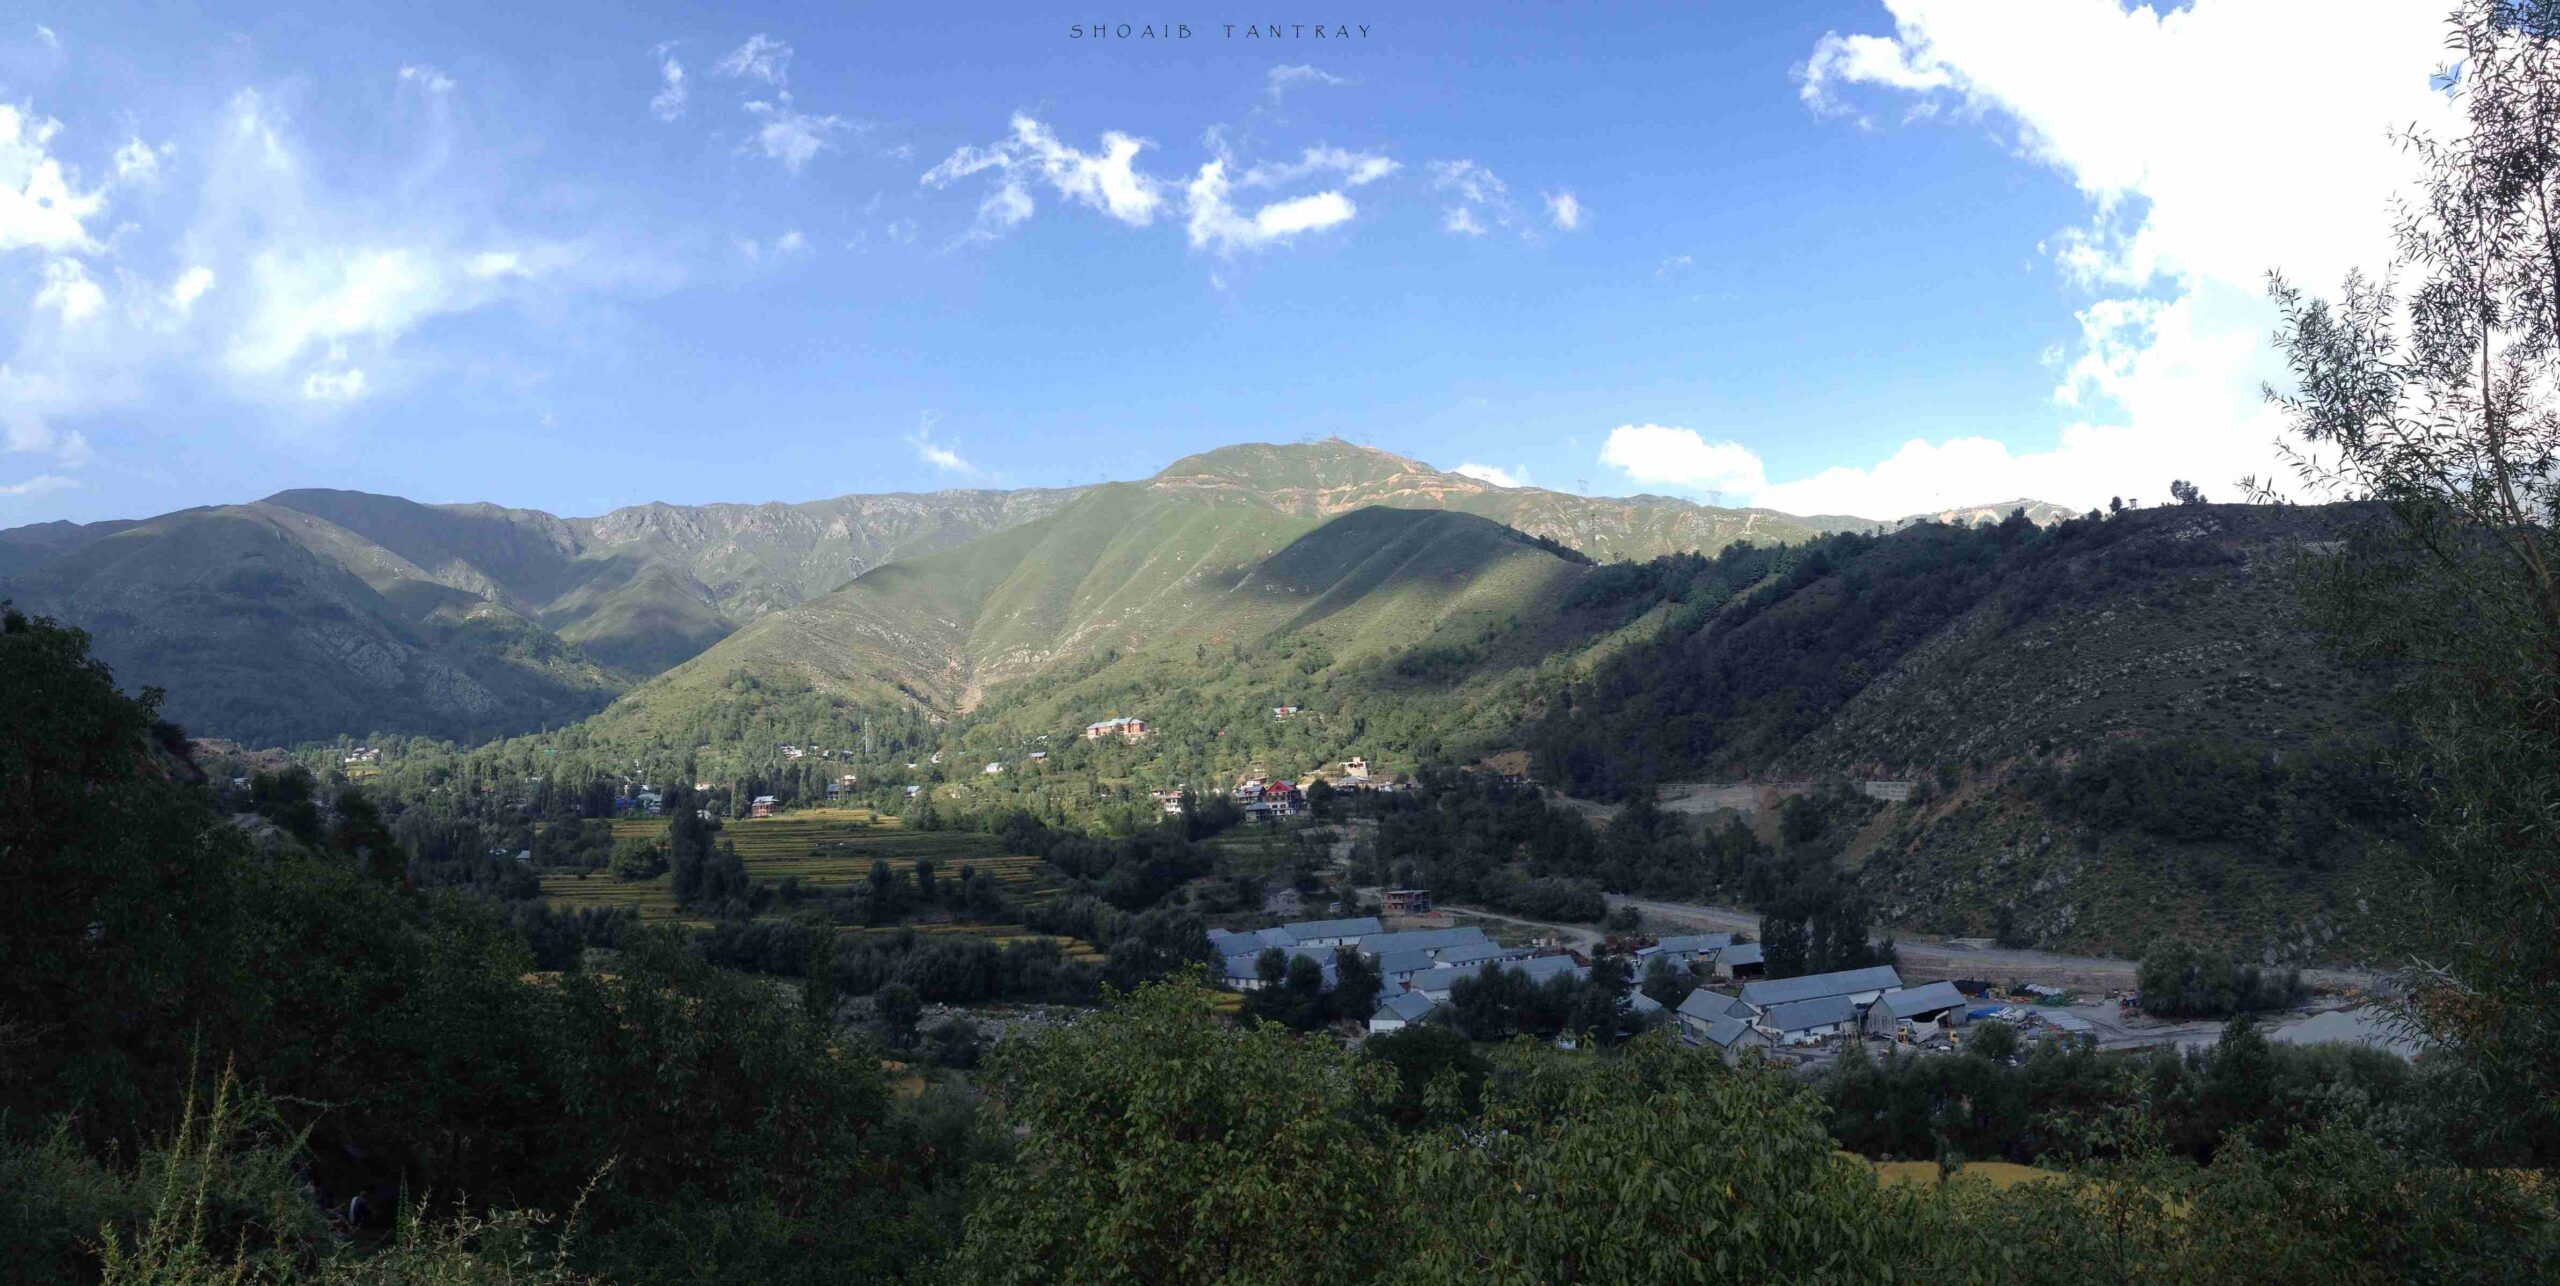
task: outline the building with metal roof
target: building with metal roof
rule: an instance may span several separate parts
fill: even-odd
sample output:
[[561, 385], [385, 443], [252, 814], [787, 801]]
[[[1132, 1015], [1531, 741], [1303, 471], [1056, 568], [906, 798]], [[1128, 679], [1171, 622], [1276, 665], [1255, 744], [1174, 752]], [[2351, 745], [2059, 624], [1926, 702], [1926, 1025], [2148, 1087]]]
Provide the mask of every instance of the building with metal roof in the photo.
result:
[[1288, 923], [1282, 927], [1290, 931], [1298, 942], [1313, 946], [1339, 946], [1359, 944], [1364, 938], [1381, 934], [1384, 928], [1376, 917], [1353, 917]]
[[1408, 991], [1386, 1000], [1367, 1023], [1370, 1034], [1379, 1034], [1400, 1029], [1423, 1020], [1439, 1002], [1439, 996], [1418, 991]]
[[1382, 958], [1387, 954], [1405, 951], [1430, 951], [1436, 957], [1450, 948], [1488, 944], [1490, 940], [1481, 928], [1471, 927], [1412, 931], [1364, 936], [1359, 944], [1364, 952]]
[[1847, 995], [1826, 995], [1777, 1005], [1762, 1012], [1755, 1024], [1782, 1042], [1790, 1044], [1810, 1043], [1824, 1038], [1843, 1034], [1854, 1027], [1858, 1016], [1858, 1006]]
[[1766, 979], [1749, 982], [1741, 989], [1741, 999], [1756, 1010], [1766, 1011], [1774, 1007], [1807, 1000], [1836, 996], [1850, 997], [1855, 1005], [1862, 1007], [1884, 992], [1901, 988], [1901, 978], [1892, 966], [1879, 965], [1865, 968], [1771, 980]]

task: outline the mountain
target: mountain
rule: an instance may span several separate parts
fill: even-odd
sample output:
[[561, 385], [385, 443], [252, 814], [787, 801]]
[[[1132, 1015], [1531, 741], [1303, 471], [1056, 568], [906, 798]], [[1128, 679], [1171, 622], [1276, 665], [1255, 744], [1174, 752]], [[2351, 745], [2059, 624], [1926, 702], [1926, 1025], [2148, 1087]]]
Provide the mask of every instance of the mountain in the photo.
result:
[[798, 505], [639, 506], [584, 519], [484, 504], [433, 505], [356, 491], [290, 490], [253, 504], [189, 510], [142, 521], [43, 524], [0, 531], [0, 595], [89, 630], [120, 676], [172, 690], [170, 716], [200, 732], [250, 741], [286, 742], [384, 730], [474, 739], [520, 732], [585, 716], [639, 679], [684, 661], [756, 617], [828, 590], [881, 562], [942, 548], [1050, 512], [1074, 493], [1042, 490], [844, 497]]
[[470, 592], [439, 584], [423, 569], [308, 514], [259, 504], [184, 511], [82, 539], [10, 580], [8, 593], [23, 608], [81, 625], [93, 634], [96, 650], [128, 683], [161, 685], [171, 693], [165, 716], [190, 727], [262, 744], [379, 728], [408, 727], [474, 738], [580, 718], [601, 706], [623, 685], [617, 677], [517, 613]]
[[[636, 505], [586, 519], [487, 504], [426, 504], [394, 496], [324, 489], [290, 489], [251, 505], [169, 514], [147, 522], [57, 523], [0, 531], [0, 591], [89, 629], [135, 681], [195, 691], [177, 712], [211, 735], [295, 740], [384, 730], [473, 737], [538, 728], [657, 675], [615, 718], [647, 725], [657, 712], [706, 708], [743, 680], [764, 693], [912, 708], [933, 719], [966, 714], [1003, 686], [1172, 637], [1233, 643], [1285, 632], [1289, 621], [1245, 608], [1287, 601], [1280, 581], [1253, 579], [1265, 561], [1332, 521], [1373, 509], [1467, 515], [1528, 541], [1606, 561], [1811, 540], [1834, 523], [1649, 496], [1601, 498], [1495, 485], [1334, 438], [1296, 445], [1245, 444], [1184, 458], [1147, 480], [1088, 488], [848, 496], [796, 504]], [[298, 547], [295, 597], [258, 597], [284, 556], [261, 541], [217, 540], [143, 576], [126, 551], [175, 539], [217, 512]], [[250, 648], [221, 661], [220, 695], [182, 681], [213, 662], [179, 660], [177, 642], [193, 633]], [[283, 639], [375, 620], [389, 633], [350, 651]], [[1340, 595], [1326, 614], [1361, 620], [1371, 607]], [[263, 649], [233, 631], [244, 619], [270, 623]], [[1375, 517], [1343, 528], [1383, 540]], [[1412, 630], [1387, 629], [1372, 639], [1411, 643]], [[1517, 596], [1503, 600], [1525, 617], [1543, 609]]]

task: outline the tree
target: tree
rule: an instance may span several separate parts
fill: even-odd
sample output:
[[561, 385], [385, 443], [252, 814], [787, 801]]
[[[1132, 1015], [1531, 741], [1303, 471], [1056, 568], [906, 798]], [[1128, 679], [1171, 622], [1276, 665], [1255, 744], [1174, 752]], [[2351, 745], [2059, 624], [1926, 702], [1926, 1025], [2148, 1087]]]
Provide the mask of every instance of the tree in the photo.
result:
[[986, 1170], [951, 1277], [977, 1282], [1232, 1281], [1359, 1281], [1398, 1261], [1399, 1203], [1391, 1198], [1392, 1154], [1371, 1105], [1387, 1098], [1392, 1071], [1346, 1053], [1338, 1042], [1304, 1040], [1272, 1025], [1228, 1026], [1214, 1012], [1212, 995], [1195, 978], [1144, 986], [1078, 1026], [999, 1045], [989, 1079], [1023, 1133], [1011, 1162]]
[[881, 988], [875, 995], [875, 1004], [884, 1034], [893, 1045], [903, 1049], [912, 1043], [922, 1014], [922, 1002], [914, 988], [903, 982], [892, 982]]
[[1641, 987], [1646, 996], [1667, 1009], [1676, 1009], [1701, 985], [1694, 972], [1664, 956], [1656, 956], [1647, 965]]
[[2183, 479], [2171, 481], [2170, 488], [2173, 499], [2181, 505], [2195, 505], [2204, 503], [2205, 499], [2197, 485]]
[[2295, 387], [2271, 394], [2301, 444], [2291, 462], [2305, 492], [2371, 502], [2380, 519], [2351, 532], [2340, 551], [2306, 566], [2306, 603], [2351, 656], [2393, 662], [2407, 674], [2402, 706], [2414, 729], [2402, 765], [2424, 799], [2430, 823], [2382, 915], [2416, 982], [2402, 1015], [2462, 1059], [2478, 1114], [2527, 1156], [2560, 1157], [2560, 1025], [2548, 1017], [2560, 977], [2560, 885], [2548, 875], [2560, 850], [2549, 820], [2560, 813], [2560, 551], [2553, 539], [2560, 502], [2560, 256], [2560, 148], [2560, 11], [2548, 5], [2464, 0], [2451, 18], [2452, 93], [2463, 124], [2447, 139], [2411, 130], [2400, 138], [2419, 166], [2420, 191], [2399, 214], [2395, 263], [2379, 280], [2350, 274], [2335, 302], [2311, 297], [2278, 276], [2270, 278]]

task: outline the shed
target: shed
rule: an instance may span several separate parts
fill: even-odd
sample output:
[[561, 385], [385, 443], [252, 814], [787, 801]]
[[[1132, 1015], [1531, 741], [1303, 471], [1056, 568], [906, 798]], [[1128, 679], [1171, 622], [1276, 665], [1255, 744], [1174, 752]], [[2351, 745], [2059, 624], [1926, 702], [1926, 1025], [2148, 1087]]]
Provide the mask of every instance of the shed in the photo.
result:
[[1437, 997], [1418, 991], [1408, 991], [1390, 998], [1376, 1011], [1368, 1022], [1368, 1031], [1374, 1035], [1398, 1030], [1423, 1020], [1438, 1003]]

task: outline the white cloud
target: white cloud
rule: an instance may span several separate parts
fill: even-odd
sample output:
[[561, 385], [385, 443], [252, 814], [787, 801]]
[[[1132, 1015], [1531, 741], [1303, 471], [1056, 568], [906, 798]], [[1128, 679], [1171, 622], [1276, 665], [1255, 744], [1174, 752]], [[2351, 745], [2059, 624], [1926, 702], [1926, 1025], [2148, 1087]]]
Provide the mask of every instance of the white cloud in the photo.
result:
[[168, 298], [171, 308], [182, 315], [191, 311], [197, 301], [216, 284], [216, 274], [208, 267], [197, 265], [187, 270], [169, 287]]
[[[2116, 494], [2160, 496], [2173, 476], [2224, 489], [2240, 474], [2278, 475], [2270, 443], [2280, 430], [2258, 390], [2286, 375], [2266, 340], [2278, 321], [2263, 295], [2263, 274], [2273, 268], [2311, 288], [2330, 291], [2349, 268], [2383, 269], [2392, 253], [2390, 205], [2415, 166], [2386, 133], [2395, 126], [2439, 130], [2453, 124], [2445, 97], [2427, 83], [2442, 54], [2442, 11], [2434, 6], [2321, 0], [2203, 0], [2164, 12], [2105, 0], [2057, 0], [1997, 6], [1950, 0], [1891, 0], [1893, 35], [1824, 36], [1798, 74], [1802, 99], [1818, 113], [1860, 115], [1858, 103], [1882, 98], [1922, 115], [1982, 124], [2023, 158], [2063, 175], [2086, 201], [2087, 223], [2058, 230], [2040, 246], [2066, 282], [2088, 293], [2053, 401], [2069, 416], [2046, 444], [2026, 451], [1984, 438], [1909, 443], [1873, 467], [1836, 469], [1770, 490], [1763, 504], [1881, 516], [2027, 496], [2084, 507]], [[2285, 71], [2268, 71], [2267, 49], [2286, 49]]]
[[790, 94], [784, 93], [774, 102], [757, 100], [744, 103], [744, 109], [759, 120], [754, 132], [740, 150], [759, 154], [782, 165], [787, 172], [795, 175], [820, 152], [832, 148], [831, 136], [854, 125], [836, 114], [822, 116], [799, 112], [791, 105]]
[[77, 324], [97, 313], [105, 304], [104, 292], [89, 277], [82, 261], [68, 257], [57, 257], [47, 261], [43, 269], [44, 284], [33, 300], [35, 307], [53, 309], [66, 325]]
[[1328, 191], [1263, 205], [1247, 217], [1232, 202], [1224, 157], [1204, 164], [1186, 189], [1187, 229], [1190, 246], [1227, 255], [1279, 246], [1303, 234], [1336, 226], [1355, 217], [1356, 205], [1339, 191]]
[[672, 44], [662, 44], [652, 51], [660, 65], [661, 87], [649, 102], [650, 111], [662, 122], [673, 122], [685, 115], [689, 94], [685, 69], [680, 61], [671, 54]]
[[1690, 270], [1696, 265], [1693, 256], [1687, 253], [1681, 253], [1666, 258], [1657, 266], [1654, 275], [1658, 278]]
[[401, 66], [397, 75], [402, 82], [416, 85], [433, 94], [442, 95], [452, 90], [456, 83], [447, 75], [431, 65], [414, 64]]
[[1545, 194], [1550, 221], [1555, 228], [1564, 231], [1574, 231], [1581, 227], [1585, 214], [1579, 199], [1569, 190]]
[[989, 147], [962, 146], [920, 178], [923, 186], [938, 188], [991, 169], [1000, 175], [998, 186], [982, 204], [975, 236], [988, 238], [1027, 219], [1035, 210], [1027, 185], [1033, 179], [1044, 181], [1063, 198], [1077, 202], [1131, 227], [1148, 227], [1162, 205], [1161, 182], [1136, 170], [1136, 159], [1151, 142], [1116, 131], [1105, 132], [1099, 152], [1086, 152], [1063, 143], [1049, 127], [1027, 114], [1017, 113], [1011, 120], [1011, 136]]
[[972, 478], [981, 476], [982, 471], [958, 454], [955, 444], [947, 445], [934, 441], [932, 432], [939, 418], [931, 411], [920, 415], [917, 430], [905, 439], [916, 452], [919, 459], [943, 473]]
[[1294, 162], [1261, 164], [1249, 167], [1235, 182], [1240, 187], [1278, 186], [1326, 173], [1339, 173], [1347, 186], [1358, 187], [1386, 177], [1400, 169], [1399, 163], [1383, 155], [1315, 145], [1304, 150], [1300, 159]]
[[1514, 208], [1506, 183], [1487, 168], [1471, 159], [1431, 161], [1426, 168], [1436, 189], [1452, 194], [1455, 202], [1444, 209], [1441, 227], [1450, 232], [1471, 236], [1482, 236], [1494, 226], [1507, 227], [1513, 222]]
[[73, 176], [49, 150], [61, 124], [10, 104], [0, 103], [0, 253], [29, 248], [55, 254], [92, 251], [97, 248], [85, 225], [106, 206], [105, 190], [79, 191]]
[[73, 479], [59, 475], [41, 474], [13, 483], [0, 485], [0, 496], [16, 498], [28, 498], [44, 495], [56, 491], [76, 488], [79, 484]]
[[1528, 470], [1518, 466], [1507, 469], [1501, 467], [1471, 462], [1459, 464], [1455, 472], [1499, 487], [1510, 488], [1526, 487], [1530, 485]]
[[789, 64], [793, 53], [791, 45], [758, 32], [715, 65], [715, 72], [723, 77], [755, 80], [779, 88], [787, 84]]
[[1600, 461], [1623, 472], [1638, 483], [1712, 495], [1715, 499], [1758, 493], [1767, 483], [1761, 458], [1744, 446], [1730, 441], [1709, 442], [1692, 429], [1649, 424], [1624, 424], [1612, 430], [1601, 449]]
[[750, 263], [755, 263], [792, 257], [806, 249], [806, 240], [802, 232], [797, 228], [788, 230], [767, 242], [761, 243], [751, 238], [738, 240], [735, 244], [740, 255]]
[[113, 158], [117, 181], [121, 183], [147, 183], [157, 179], [160, 166], [160, 155], [149, 145], [136, 136], [118, 149]]
[[1266, 91], [1271, 101], [1280, 102], [1289, 90], [1304, 85], [1319, 84], [1339, 86], [1348, 83], [1344, 78], [1327, 73], [1311, 65], [1279, 65], [1271, 68], [1266, 75]]
[[348, 368], [335, 371], [314, 371], [307, 376], [301, 385], [303, 397], [318, 402], [350, 402], [362, 397], [366, 389], [366, 375], [360, 368]]
[[48, 47], [57, 50], [61, 48], [61, 41], [56, 31], [47, 25], [37, 24], [34, 29], [39, 40]]

